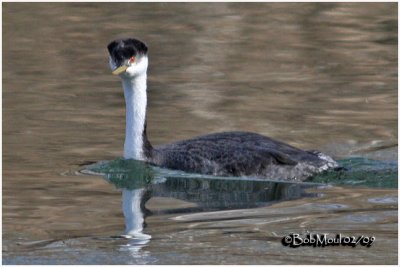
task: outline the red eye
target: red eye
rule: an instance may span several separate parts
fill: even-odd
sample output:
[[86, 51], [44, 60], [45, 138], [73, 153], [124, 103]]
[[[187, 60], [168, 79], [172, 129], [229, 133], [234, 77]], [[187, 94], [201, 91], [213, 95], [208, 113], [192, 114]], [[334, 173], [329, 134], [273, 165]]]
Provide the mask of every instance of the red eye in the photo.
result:
[[129, 63], [134, 63], [135, 59], [135, 57], [131, 57], [129, 61]]

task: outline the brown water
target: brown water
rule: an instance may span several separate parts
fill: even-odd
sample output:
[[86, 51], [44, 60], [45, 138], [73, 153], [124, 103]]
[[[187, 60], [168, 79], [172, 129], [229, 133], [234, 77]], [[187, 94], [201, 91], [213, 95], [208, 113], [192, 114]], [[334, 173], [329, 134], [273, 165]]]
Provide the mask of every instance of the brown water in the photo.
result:
[[[125, 264], [130, 263], [175, 264], [316, 264], [320, 263], [397, 264], [397, 189], [379, 189], [360, 187], [335, 187], [306, 189], [311, 196], [279, 201], [257, 207], [211, 210], [187, 209], [200, 204], [170, 196], [151, 198], [145, 206], [154, 213], [146, 217], [145, 233], [153, 236], [149, 243], [126, 245], [132, 241], [113, 237], [124, 233], [124, 219], [121, 208], [121, 192], [99, 176], [75, 175], [81, 164], [118, 158], [122, 154], [124, 127], [124, 100], [118, 79], [110, 75], [106, 45], [110, 40], [121, 37], [135, 37], [145, 41], [150, 50], [148, 129], [150, 140], [156, 145], [207, 133], [228, 130], [242, 130], [258, 132], [290, 143], [299, 147], [319, 149], [338, 158], [356, 155], [382, 160], [397, 160], [397, 3], [370, 4], [360, 3], [295, 4], [267, 3], [252, 4], [234, 3], [205, 4], [129, 3], [123, 4], [3, 3], [3, 263]], [[376, 236], [376, 240], [372, 247], [291, 248], [282, 246], [281, 238], [291, 232], [307, 232]]]

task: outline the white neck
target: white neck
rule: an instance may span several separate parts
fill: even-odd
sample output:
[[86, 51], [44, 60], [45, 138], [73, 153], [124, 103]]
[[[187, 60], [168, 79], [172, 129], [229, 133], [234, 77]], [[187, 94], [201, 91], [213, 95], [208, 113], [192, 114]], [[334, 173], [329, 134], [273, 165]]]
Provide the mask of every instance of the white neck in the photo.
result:
[[147, 89], [146, 81], [147, 77], [146, 72], [129, 79], [122, 79], [123, 86], [126, 105], [126, 133], [124, 147], [124, 158], [127, 159], [146, 160], [143, 149], [143, 134], [146, 116], [147, 96], [146, 88]]

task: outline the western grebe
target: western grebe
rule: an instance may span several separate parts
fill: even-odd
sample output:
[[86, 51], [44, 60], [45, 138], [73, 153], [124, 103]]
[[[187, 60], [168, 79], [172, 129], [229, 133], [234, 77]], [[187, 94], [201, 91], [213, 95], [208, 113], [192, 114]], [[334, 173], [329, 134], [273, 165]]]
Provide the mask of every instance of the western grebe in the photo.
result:
[[122, 81], [126, 106], [126, 133], [124, 147], [124, 158], [144, 161], [160, 167], [197, 173], [224, 176], [252, 176], [277, 180], [304, 180], [312, 175], [337, 166], [337, 164], [332, 158], [317, 151], [304, 151], [289, 145], [255, 133], [234, 131], [210, 134], [153, 148], [147, 137], [146, 128], [147, 86], [147, 69], [148, 65], [147, 46], [142, 42], [136, 39], [129, 38], [112, 41], [107, 47], [110, 55], [109, 62], [113, 74], [119, 75]]

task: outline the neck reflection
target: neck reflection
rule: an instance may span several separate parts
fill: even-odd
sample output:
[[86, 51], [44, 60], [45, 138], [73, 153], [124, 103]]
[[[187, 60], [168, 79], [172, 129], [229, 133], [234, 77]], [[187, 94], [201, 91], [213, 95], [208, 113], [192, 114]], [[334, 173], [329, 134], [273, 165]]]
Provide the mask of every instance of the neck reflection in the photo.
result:
[[132, 190], [124, 189], [122, 191], [122, 206], [123, 212], [125, 219], [125, 231], [124, 236], [128, 238], [133, 238], [143, 240], [147, 240], [151, 239], [151, 236], [143, 233], [145, 214], [144, 205], [145, 199], [144, 197], [146, 190], [145, 188], [141, 188]]

